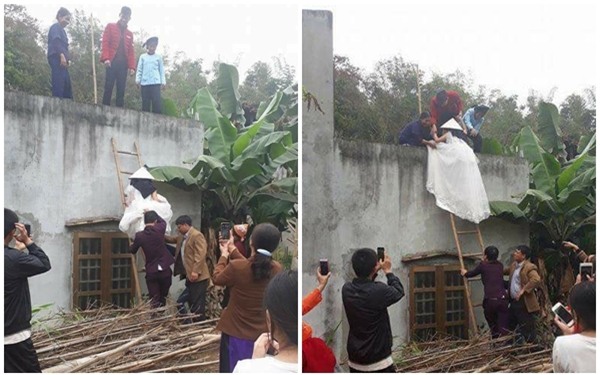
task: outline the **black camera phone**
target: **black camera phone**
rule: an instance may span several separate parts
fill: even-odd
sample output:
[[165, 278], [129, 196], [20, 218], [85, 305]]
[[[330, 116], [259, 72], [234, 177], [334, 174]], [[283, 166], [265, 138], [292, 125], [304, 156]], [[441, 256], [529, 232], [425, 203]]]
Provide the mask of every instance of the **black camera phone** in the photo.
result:
[[31, 230], [31, 225], [29, 224], [24, 224], [24, 226], [27, 232], [29, 237], [33, 236], [32, 235]]
[[377, 256], [380, 261], [383, 261], [385, 257], [385, 251], [384, 247], [377, 247]]
[[222, 222], [220, 228], [220, 237], [225, 240], [229, 239], [230, 235], [231, 226], [230, 222]]
[[329, 272], [328, 259], [320, 259], [320, 274], [324, 276], [328, 274]]

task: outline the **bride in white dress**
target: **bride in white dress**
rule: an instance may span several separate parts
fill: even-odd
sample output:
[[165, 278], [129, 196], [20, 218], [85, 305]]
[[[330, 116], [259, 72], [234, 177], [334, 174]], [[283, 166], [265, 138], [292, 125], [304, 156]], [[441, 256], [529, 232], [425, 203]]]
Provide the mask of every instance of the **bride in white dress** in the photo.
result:
[[490, 211], [488, 199], [478, 166], [478, 160], [471, 148], [461, 139], [454, 136], [450, 130], [462, 130], [461, 126], [452, 118], [441, 127], [446, 132], [439, 138], [434, 132], [434, 139], [436, 143], [436, 149], [428, 147], [427, 190], [435, 196], [437, 206], [456, 215], [462, 219], [477, 223], [481, 222], [490, 216]]

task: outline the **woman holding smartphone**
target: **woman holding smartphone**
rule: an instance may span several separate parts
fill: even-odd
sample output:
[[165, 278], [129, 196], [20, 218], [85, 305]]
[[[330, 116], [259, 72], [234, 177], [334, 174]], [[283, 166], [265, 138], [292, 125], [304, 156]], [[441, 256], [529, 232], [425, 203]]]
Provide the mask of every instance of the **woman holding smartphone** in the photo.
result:
[[220, 239], [221, 254], [213, 274], [214, 285], [225, 286], [231, 289], [229, 303], [223, 311], [217, 327], [221, 331], [220, 358], [220, 373], [232, 372], [239, 360], [251, 358], [255, 342], [263, 332], [268, 332], [266, 315], [263, 306], [263, 298], [269, 281], [282, 270], [282, 266], [272, 259], [272, 254], [277, 248], [281, 239], [281, 233], [273, 224], [264, 223], [256, 226], [250, 237], [250, 245], [251, 255], [247, 260], [235, 246], [231, 234], [227, 240]]

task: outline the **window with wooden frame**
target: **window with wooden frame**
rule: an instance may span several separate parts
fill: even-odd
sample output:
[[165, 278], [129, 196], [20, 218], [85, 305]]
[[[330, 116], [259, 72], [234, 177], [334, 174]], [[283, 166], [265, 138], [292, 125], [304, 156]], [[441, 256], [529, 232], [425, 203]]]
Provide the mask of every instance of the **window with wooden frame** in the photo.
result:
[[413, 266], [410, 271], [410, 308], [411, 338], [420, 341], [431, 339], [435, 334], [441, 334], [459, 338], [468, 338], [468, 314], [467, 303], [463, 283], [463, 279], [460, 274], [458, 265], [434, 265], [432, 266]]
[[132, 280], [132, 270], [128, 239], [125, 234], [118, 232], [76, 232], [74, 236], [73, 277], [73, 307], [84, 309], [99, 307], [102, 303], [108, 303], [122, 307], [130, 307], [134, 293], [134, 284]]

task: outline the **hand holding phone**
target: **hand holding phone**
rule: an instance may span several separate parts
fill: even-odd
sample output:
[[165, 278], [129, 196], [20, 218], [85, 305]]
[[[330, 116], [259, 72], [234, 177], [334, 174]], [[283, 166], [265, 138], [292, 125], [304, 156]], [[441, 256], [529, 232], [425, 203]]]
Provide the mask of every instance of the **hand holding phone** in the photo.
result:
[[320, 275], [325, 276], [329, 273], [329, 270], [328, 259], [320, 259], [320, 266], [319, 271]]
[[587, 276], [591, 277], [594, 274], [593, 263], [589, 263], [585, 262], [586, 263], [580, 263], [579, 273], [581, 274], [581, 279], [583, 280], [587, 280]]
[[573, 317], [569, 311], [559, 302], [552, 307], [552, 310], [557, 317], [558, 317], [560, 321], [564, 323], [569, 327], [573, 326], [575, 322], [574, 321]]
[[220, 239], [226, 240], [230, 238], [230, 234], [231, 226], [230, 222], [222, 222], [220, 226]]
[[383, 261], [385, 257], [385, 251], [384, 247], [377, 247], [377, 256], [379, 261]]

